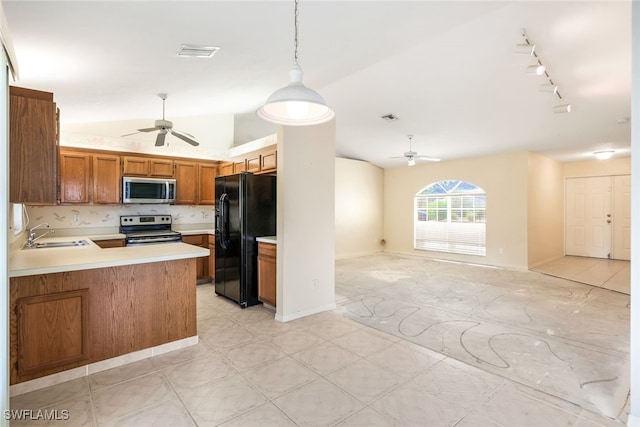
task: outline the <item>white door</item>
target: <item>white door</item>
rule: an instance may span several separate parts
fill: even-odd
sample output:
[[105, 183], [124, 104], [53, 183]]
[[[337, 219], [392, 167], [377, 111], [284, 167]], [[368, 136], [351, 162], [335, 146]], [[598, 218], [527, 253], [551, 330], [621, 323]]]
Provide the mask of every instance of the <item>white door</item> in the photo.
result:
[[631, 175], [614, 176], [613, 193], [613, 199], [614, 206], [612, 219], [613, 233], [613, 243], [612, 258], [623, 260], [630, 260], [631, 252]]
[[566, 180], [565, 251], [567, 255], [586, 256], [590, 257], [607, 258], [611, 256], [611, 203], [612, 177], [588, 177], [586, 178], [570, 178]]

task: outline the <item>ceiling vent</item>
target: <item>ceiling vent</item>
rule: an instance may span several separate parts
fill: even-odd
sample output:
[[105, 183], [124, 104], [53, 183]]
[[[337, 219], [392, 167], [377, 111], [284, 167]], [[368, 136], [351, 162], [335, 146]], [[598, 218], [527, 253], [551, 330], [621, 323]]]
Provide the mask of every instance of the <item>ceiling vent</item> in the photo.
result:
[[177, 56], [182, 57], [212, 58], [220, 49], [220, 47], [194, 45], [184, 44], [180, 46], [177, 52]]
[[396, 116], [392, 114], [388, 114], [380, 117], [386, 121], [396, 121], [400, 119]]

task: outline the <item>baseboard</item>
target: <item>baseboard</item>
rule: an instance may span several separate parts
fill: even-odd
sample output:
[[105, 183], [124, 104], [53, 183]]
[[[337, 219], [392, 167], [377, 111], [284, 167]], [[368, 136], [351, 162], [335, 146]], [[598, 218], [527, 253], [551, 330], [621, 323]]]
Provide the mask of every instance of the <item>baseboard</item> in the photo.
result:
[[278, 313], [275, 315], [275, 319], [280, 322], [284, 323], [315, 314], [326, 311], [334, 310], [336, 307], [335, 301], [334, 303], [329, 304], [308, 310], [296, 312], [292, 314], [286, 315], [282, 315]]
[[384, 253], [384, 251], [382, 250], [373, 250], [371, 251], [355, 252], [351, 253], [341, 254], [336, 254], [335, 257], [336, 260], [347, 259], [355, 258], [372, 255]]
[[169, 352], [198, 344], [199, 340], [198, 335], [126, 354], [57, 373], [32, 380], [16, 384], [10, 386], [10, 396], [16, 396], [86, 376], [99, 372]]

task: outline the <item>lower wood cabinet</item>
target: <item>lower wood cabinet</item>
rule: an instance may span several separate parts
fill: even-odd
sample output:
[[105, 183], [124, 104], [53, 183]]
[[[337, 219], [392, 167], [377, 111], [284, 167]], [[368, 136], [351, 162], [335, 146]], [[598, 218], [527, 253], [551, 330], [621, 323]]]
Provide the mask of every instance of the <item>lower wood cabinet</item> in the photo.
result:
[[210, 252], [209, 261], [209, 275], [211, 282], [215, 281], [215, 235], [209, 235], [208, 238], [209, 248]]
[[93, 242], [101, 248], [105, 249], [106, 248], [111, 248], [122, 247], [126, 246], [126, 242], [125, 239], [109, 239], [107, 240], [93, 240]]
[[263, 242], [258, 242], [258, 299], [261, 301], [274, 307], [276, 306], [276, 263], [277, 245]]
[[[196, 279], [198, 283], [204, 283], [210, 281], [209, 265], [210, 261], [208, 257], [197, 257], [196, 260]], [[182, 238], [183, 243], [191, 244], [199, 247], [206, 248], [210, 249], [208, 238], [208, 234], [200, 234], [196, 235], [183, 235]]]
[[55, 293], [21, 298], [16, 301], [17, 341], [17, 372], [19, 376], [32, 374], [90, 359], [88, 353], [88, 289], [82, 289], [73, 291]]

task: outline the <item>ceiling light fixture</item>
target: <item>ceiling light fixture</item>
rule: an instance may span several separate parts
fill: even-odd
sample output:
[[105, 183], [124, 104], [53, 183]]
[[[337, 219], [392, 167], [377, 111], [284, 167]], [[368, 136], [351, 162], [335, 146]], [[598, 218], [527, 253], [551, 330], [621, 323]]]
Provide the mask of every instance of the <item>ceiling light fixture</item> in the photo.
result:
[[517, 44], [515, 49], [514, 50], [514, 54], [519, 54], [533, 56], [535, 52], [535, 44], [524, 43], [522, 44]]
[[553, 107], [553, 112], [556, 113], [570, 113], [571, 111], [571, 105], [569, 104], [563, 104], [561, 105], [557, 105]]
[[[530, 40], [525, 30], [526, 29], [521, 29], [521, 35], [523, 39], [523, 43], [516, 45], [515, 53], [525, 53], [530, 50], [530, 55], [536, 59], [537, 64], [528, 66], [526, 71], [530, 75], [544, 75], [548, 79], [548, 83], [540, 85], [539, 91], [554, 93], [561, 101], [563, 98], [559, 91], [558, 85], [552, 80], [545, 66], [538, 55], [535, 50], [535, 45]], [[571, 111], [571, 107], [568, 103], [562, 105], [558, 105], [553, 108], [554, 113], [567, 113]]]
[[177, 56], [182, 57], [212, 58], [220, 49], [220, 47], [208, 46], [195, 45], [187, 44], [182, 44], [177, 52]]
[[601, 150], [603, 151], [598, 151], [593, 153], [593, 154], [597, 159], [602, 160], [606, 160], [612, 157], [615, 152], [614, 150]]
[[334, 110], [327, 106], [323, 98], [318, 93], [303, 85], [303, 73], [298, 61], [298, 0], [295, 0], [294, 19], [294, 63], [289, 73], [291, 83], [273, 93], [256, 113], [260, 118], [276, 124], [297, 126], [321, 124], [330, 120], [335, 116]]
[[408, 166], [410, 167], [415, 165], [416, 163], [415, 159], [413, 157], [409, 157], [408, 162]]

